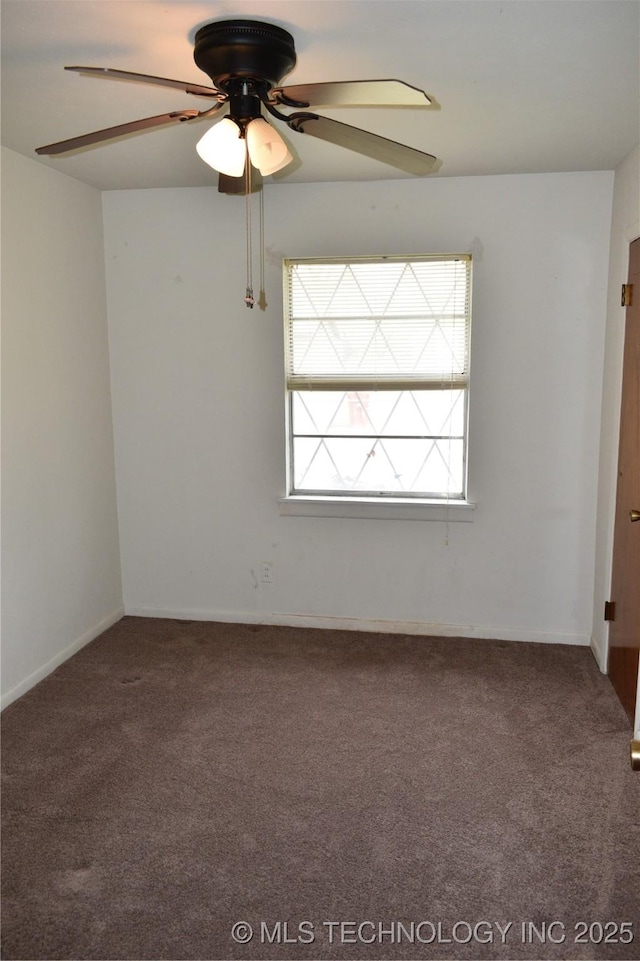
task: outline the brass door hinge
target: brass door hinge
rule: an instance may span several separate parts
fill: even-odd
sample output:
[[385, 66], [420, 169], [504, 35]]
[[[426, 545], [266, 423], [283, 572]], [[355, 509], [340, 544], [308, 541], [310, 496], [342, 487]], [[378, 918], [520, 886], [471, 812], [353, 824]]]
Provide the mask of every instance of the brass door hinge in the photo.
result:
[[604, 607], [604, 620], [609, 622], [615, 621], [615, 602], [610, 601], [606, 601]]
[[622, 284], [621, 301], [621, 306], [625, 307], [627, 306], [631, 306], [632, 302], [633, 292], [633, 284]]

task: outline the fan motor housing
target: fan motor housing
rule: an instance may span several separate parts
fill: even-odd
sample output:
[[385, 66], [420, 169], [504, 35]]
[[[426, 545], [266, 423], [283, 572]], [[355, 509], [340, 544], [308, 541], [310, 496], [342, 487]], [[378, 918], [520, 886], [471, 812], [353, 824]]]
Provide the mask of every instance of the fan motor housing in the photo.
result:
[[251, 20], [212, 21], [200, 28], [195, 36], [194, 59], [198, 67], [208, 75], [216, 87], [224, 89], [227, 81], [234, 79], [251, 79], [265, 82], [274, 87], [292, 70], [297, 62], [293, 37], [285, 30], [275, 25]]

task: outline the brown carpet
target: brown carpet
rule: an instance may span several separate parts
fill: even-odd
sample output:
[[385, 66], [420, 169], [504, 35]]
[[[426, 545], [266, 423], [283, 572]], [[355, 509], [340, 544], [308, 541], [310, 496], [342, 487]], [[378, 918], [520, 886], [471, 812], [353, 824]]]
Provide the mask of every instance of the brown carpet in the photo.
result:
[[[126, 617], [6, 710], [3, 716], [3, 958], [16, 959], [505, 959], [640, 959], [640, 777], [629, 770], [629, 723], [610, 685], [586, 648], [161, 620]], [[251, 923], [254, 937], [245, 945], [233, 942], [231, 926], [240, 921]]]

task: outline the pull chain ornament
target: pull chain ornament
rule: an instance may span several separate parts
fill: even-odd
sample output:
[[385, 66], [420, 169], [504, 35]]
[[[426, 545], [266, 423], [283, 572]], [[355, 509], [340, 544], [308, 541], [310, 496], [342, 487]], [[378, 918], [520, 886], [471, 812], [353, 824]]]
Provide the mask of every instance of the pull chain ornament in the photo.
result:
[[251, 286], [247, 286], [244, 301], [247, 307], [252, 309], [254, 306], [253, 288]]

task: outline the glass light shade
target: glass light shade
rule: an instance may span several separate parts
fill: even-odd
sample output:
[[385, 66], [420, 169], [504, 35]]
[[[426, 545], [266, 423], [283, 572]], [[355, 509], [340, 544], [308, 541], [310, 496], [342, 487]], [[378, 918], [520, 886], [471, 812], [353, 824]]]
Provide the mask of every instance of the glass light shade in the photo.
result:
[[206, 132], [196, 145], [196, 150], [203, 161], [218, 171], [232, 177], [241, 177], [244, 171], [246, 151], [245, 140], [240, 137], [240, 129], [233, 120], [226, 118], [218, 122]]
[[262, 117], [251, 121], [248, 125], [246, 131], [247, 147], [251, 161], [264, 177], [272, 174], [288, 165], [293, 159], [284, 141], [278, 132], [266, 121]]

